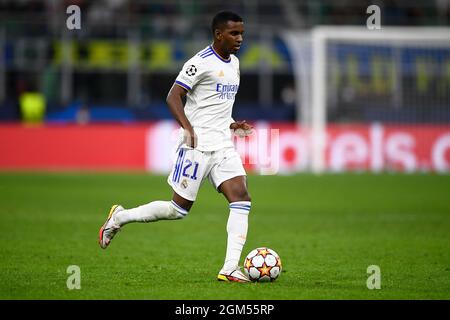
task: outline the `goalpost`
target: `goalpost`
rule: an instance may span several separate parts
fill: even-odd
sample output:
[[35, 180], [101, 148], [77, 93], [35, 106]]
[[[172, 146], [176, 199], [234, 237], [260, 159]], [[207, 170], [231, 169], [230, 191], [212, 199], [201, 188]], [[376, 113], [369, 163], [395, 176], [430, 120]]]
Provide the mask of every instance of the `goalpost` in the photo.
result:
[[[307, 128], [310, 134], [310, 168], [313, 172], [320, 173], [328, 169], [325, 160], [326, 130], [328, 123], [356, 123], [387, 122], [434, 123], [445, 122], [450, 112], [450, 28], [426, 27], [386, 27], [380, 30], [370, 30], [364, 27], [346, 26], [321, 26], [315, 28], [310, 32], [287, 32], [284, 36], [292, 55], [296, 83], [298, 120], [302, 127]], [[433, 118], [434, 113], [444, 115], [440, 120], [438, 115]]]

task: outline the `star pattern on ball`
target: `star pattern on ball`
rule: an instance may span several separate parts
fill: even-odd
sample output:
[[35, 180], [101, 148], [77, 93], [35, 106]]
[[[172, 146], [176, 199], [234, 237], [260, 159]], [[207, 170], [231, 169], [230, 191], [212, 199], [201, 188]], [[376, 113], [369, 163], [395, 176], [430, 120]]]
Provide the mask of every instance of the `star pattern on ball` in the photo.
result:
[[249, 269], [253, 266], [252, 263], [250, 259], [246, 259], [245, 264], [245, 268]]
[[245, 272], [251, 281], [256, 282], [261, 282], [272, 281], [276, 280], [279, 276], [281, 272], [282, 268], [282, 263], [280, 258], [274, 250], [270, 248], [261, 246], [254, 249], [247, 255], [244, 261], [243, 266]]
[[264, 257], [265, 258], [270, 252], [266, 249], [268, 248], [261, 248], [263, 249], [258, 249], [258, 253], [256, 253]]
[[262, 278], [265, 274], [266, 275], [270, 277], [270, 273], [271, 267], [268, 267], [265, 262], [264, 262], [262, 266], [263, 267], [257, 268], [260, 273], [260, 275]]
[[281, 259], [280, 258], [276, 258], [276, 265], [274, 265], [281, 268]]

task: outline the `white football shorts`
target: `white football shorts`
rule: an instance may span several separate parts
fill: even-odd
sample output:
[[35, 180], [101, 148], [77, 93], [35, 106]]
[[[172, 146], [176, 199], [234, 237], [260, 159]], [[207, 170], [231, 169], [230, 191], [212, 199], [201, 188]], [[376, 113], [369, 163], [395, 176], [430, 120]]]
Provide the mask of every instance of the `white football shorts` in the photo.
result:
[[204, 179], [207, 177], [216, 189], [225, 181], [237, 176], [245, 176], [246, 173], [239, 155], [233, 147], [221, 149], [217, 151], [205, 152], [199, 151], [195, 149], [178, 148], [174, 156], [174, 164], [171, 172], [167, 180], [169, 184], [177, 194], [186, 199], [191, 201], [195, 201], [197, 195], [200, 187]]

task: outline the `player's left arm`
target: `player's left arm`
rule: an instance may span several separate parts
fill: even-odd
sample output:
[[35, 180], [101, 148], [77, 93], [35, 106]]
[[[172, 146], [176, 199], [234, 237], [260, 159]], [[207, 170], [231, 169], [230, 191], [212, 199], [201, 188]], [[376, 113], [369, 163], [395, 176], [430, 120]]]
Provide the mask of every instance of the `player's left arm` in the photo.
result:
[[[232, 121], [229, 127], [233, 132], [236, 135], [242, 137], [248, 136], [252, 134], [253, 132], [253, 126], [250, 124], [246, 122], [246, 120], [239, 121], [235, 121], [231, 118]], [[239, 61], [236, 57], [237, 67], [237, 74], [240, 78]]]

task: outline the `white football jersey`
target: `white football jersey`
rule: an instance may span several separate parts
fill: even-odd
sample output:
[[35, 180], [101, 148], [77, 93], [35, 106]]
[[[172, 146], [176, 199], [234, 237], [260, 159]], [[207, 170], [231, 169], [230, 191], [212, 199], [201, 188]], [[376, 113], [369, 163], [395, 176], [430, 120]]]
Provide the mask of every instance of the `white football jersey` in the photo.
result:
[[231, 131], [229, 127], [234, 120], [232, 118], [232, 108], [239, 86], [240, 77], [239, 68], [239, 61], [237, 57], [231, 54], [229, 60], [225, 60], [219, 56], [210, 45], [186, 62], [176, 79], [175, 83], [188, 91], [184, 110], [187, 117], [193, 127], [198, 139], [197, 149], [200, 151], [214, 151], [226, 147], [233, 147]]

